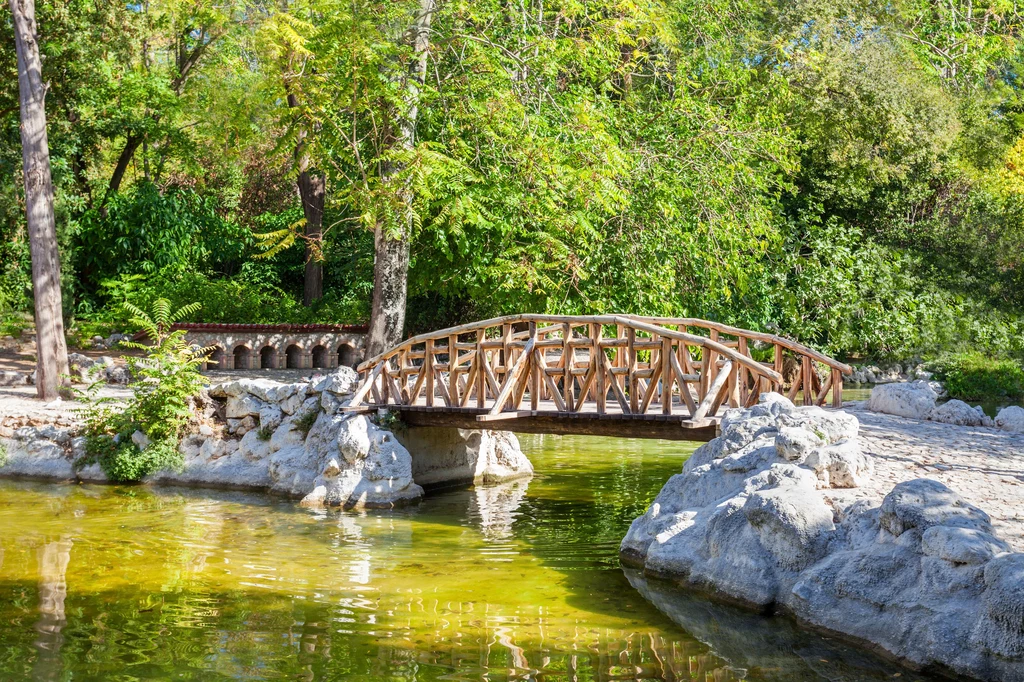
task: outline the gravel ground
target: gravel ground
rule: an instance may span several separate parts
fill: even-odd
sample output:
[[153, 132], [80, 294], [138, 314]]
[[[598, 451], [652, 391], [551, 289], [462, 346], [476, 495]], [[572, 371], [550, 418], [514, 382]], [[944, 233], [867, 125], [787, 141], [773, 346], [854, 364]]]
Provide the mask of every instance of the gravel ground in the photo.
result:
[[870, 480], [860, 488], [833, 492], [838, 500], [866, 498], [880, 501], [896, 483], [916, 478], [929, 478], [939, 481], [988, 513], [998, 533], [1017, 551], [1024, 551], [1024, 434], [1012, 433], [993, 428], [959, 426], [927, 421], [921, 421], [868, 411], [854, 403], [845, 409], [857, 417], [861, 424], [860, 437], [863, 451], [873, 457], [875, 470]]

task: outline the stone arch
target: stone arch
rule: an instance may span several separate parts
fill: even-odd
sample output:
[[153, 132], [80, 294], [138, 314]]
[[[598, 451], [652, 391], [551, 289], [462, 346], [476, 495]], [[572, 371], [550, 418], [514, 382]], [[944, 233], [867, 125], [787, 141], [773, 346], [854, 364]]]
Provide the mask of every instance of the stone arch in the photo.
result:
[[260, 351], [259, 355], [260, 361], [260, 368], [265, 369], [271, 369], [276, 368], [276, 349], [271, 346], [264, 346]]
[[296, 343], [291, 343], [286, 347], [285, 354], [286, 361], [285, 366], [289, 369], [298, 369], [303, 367], [303, 359], [304, 351], [302, 347]]
[[349, 342], [345, 342], [338, 346], [338, 365], [341, 366], [354, 367], [358, 364], [359, 358], [359, 354], [356, 348]]
[[314, 368], [326, 368], [330, 367], [330, 362], [328, 349], [323, 344], [319, 344], [313, 347], [311, 355], [312, 362], [311, 366]]
[[234, 369], [253, 369], [253, 350], [246, 344], [238, 344], [233, 350]]
[[226, 363], [227, 355], [225, 349], [219, 345], [214, 345], [207, 359], [207, 365], [208, 369], [226, 369]]

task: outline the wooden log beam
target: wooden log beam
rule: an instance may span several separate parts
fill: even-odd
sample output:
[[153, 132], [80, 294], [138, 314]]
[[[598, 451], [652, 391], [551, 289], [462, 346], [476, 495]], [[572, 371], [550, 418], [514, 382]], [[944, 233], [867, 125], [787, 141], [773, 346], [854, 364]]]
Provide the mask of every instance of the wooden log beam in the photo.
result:
[[527, 346], [526, 351], [517, 358], [512, 370], [508, 372], [493, 405], [487, 414], [494, 415], [503, 411], [505, 404], [512, 395], [519, 378], [524, 371], [533, 352], [534, 347], [531, 339]]
[[732, 371], [732, 363], [728, 362], [720, 371], [692, 417], [692, 421], [699, 421], [710, 415], [715, 416], [711, 411], [717, 402], [720, 405], [719, 394], [723, 392]]

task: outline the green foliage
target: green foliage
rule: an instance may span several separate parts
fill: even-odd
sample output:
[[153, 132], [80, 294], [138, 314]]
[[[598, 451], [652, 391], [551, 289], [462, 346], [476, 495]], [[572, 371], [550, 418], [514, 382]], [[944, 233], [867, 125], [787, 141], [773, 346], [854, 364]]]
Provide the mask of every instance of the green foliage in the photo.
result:
[[185, 315], [181, 321], [230, 322], [244, 323], [333, 322], [366, 319], [368, 312], [366, 301], [351, 291], [330, 291], [312, 307], [306, 308], [292, 295], [273, 283], [277, 277], [260, 270], [260, 264], [246, 264], [238, 276], [231, 278], [212, 278], [202, 273], [165, 271], [152, 276], [124, 276], [104, 282], [104, 296], [109, 302], [97, 318], [109, 323], [128, 324], [131, 318], [122, 304], [134, 300], [144, 308], [163, 298], [170, 301], [173, 308], [185, 306], [190, 302], [197, 302], [202, 308]]
[[252, 238], [236, 225], [220, 218], [211, 197], [203, 197], [190, 190], [161, 191], [152, 183], [142, 183], [128, 192], [113, 195], [101, 210], [88, 210], [80, 220], [81, 227], [77, 237], [78, 265], [86, 285], [94, 285], [118, 276], [151, 275], [158, 272], [181, 273], [212, 269], [234, 270], [246, 258]]
[[1024, 369], [1019, 362], [1007, 359], [997, 359], [976, 351], [972, 351], [943, 356], [931, 364], [937, 377], [943, 381], [951, 397], [966, 400], [979, 400], [1002, 399], [1013, 401], [1024, 399]]
[[[122, 482], [137, 481], [159, 469], [180, 467], [183, 462], [177, 445], [192, 414], [191, 400], [202, 389], [203, 379], [198, 370], [208, 349], [197, 352], [186, 343], [183, 330], [171, 331], [171, 324], [199, 310], [198, 303], [175, 310], [167, 299], [158, 299], [148, 314], [133, 304], [125, 304], [133, 323], [147, 336], [150, 346], [133, 341], [123, 342], [127, 347], [146, 350], [146, 357], [128, 359], [132, 380], [132, 396], [125, 404], [117, 404], [108, 398], [95, 398], [96, 383], [83, 395], [89, 403], [85, 412], [87, 459], [99, 463], [110, 480]], [[144, 434], [148, 443], [141, 449], [132, 437], [137, 432]]]
[[257, 436], [259, 440], [264, 441], [269, 441], [274, 433], [274, 429], [270, 428], [266, 426], [261, 426], [257, 432]]
[[[396, 144], [409, 108], [411, 47], [406, 39], [416, 0], [303, 0], [257, 7], [228, 2], [157, 0], [140, 6], [57, 0], [40, 4], [50, 135], [66, 301], [84, 335], [87, 324], [126, 325], [125, 300], [146, 308], [163, 298], [176, 308], [198, 300], [204, 322], [366, 322], [372, 293], [374, 233], [412, 235], [407, 331], [420, 331], [508, 312], [623, 312], [696, 316], [786, 334], [838, 355], [905, 356], [967, 347], [1024, 357], [1024, 103], [1021, 96], [1021, 14], [1010, 5], [975, 8], [900, 0], [886, 5], [809, 0], [765, 5], [748, 0], [619, 2], [615, 0], [525, 0], [514, 13], [500, 0], [442, 2], [432, 18], [426, 82], [418, 85], [417, 120], [411, 146]], [[0, 116], [9, 135], [0, 137], [0, 316], [31, 311], [30, 266], [18, 181], [17, 104], [12, 49], [0, 52]], [[306, 166], [327, 178], [324, 238], [315, 255], [324, 264], [324, 298], [308, 309], [300, 305], [306, 256], [303, 211], [296, 198], [295, 177]], [[130, 138], [138, 142], [119, 192], [107, 192], [113, 168]], [[0, 39], [10, 45], [10, 27], [0, 25]]]
[[378, 415], [376, 421], [381, 428], [394, 432], [394, 431], [404, 429], [405, 425], [398, 413], [393, 411], [388, 411], [383, 415]]
[[307, 411], [293, 421], [293, 428], [301, 433], [305, 437], [308, 433], [316, 421], [319, 415], [319, 411], [315, 409]]

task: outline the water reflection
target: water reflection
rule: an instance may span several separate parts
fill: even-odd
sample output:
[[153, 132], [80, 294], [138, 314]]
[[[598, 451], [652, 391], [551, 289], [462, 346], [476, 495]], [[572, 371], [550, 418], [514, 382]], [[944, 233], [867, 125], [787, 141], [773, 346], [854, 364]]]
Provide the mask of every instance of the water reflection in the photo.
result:
[[716, 603], [694, 593], [678, 589], [666, 582], [647, 578], [634, 569], [624, 569], [627, 579], [636, 590], [691, 635], [703, 642], [742, 673], [742, 678], [753, 677], [765, 680], [817, 679], [834, 681], [857, 680], [865, 681], [889, 679], [895, 676], [906, 682], [927, 679], [906, 671], [893, 671], [892, 666], [857, 649], [797, 627], [792, 621], [780, 616], [761, 616], [742, 609]]
[[503, 483], [474, 487], [470, 501], [469, 518], [477, 523], [485, 540], [494, 542], [513, 538], [512, 526], [519, 515], [519, 509], [526, 496], [529, 479], [521, 479]]
[[[762, 637], [764, 644], [736, 653], [751, 630], [717, 615], [714, 624], [679, 618], [647, 589], [635, 590], [617, 563], [617, 545], [630, 520], [639, 514], [693, 448], [684, 444], [600, 439], [524, 438], [537, 472], [533, 480], [437, 493], [410, 508], [360, 513], [301, 509], [287, 501], [237, 492], [51, 485], [0, 480], [0, 680], [377, 680], [751, 680], [766, 679], [823, 680], [789, 639]], [[825, 679], [872, 679], [842, 659], [850, 674]], [[710, 614], [720, 607], [703, 603]]]
[[48, 542], [37, 549], [39, 576], [39, 617], [34, 626], [38, 636], [34, 643], [38, 653], [32, 676], [37, 680], [56, 680], [61, 677], [62, 669], [60, 655], [63, 642], [62, 630], [66, 624], [65, 605], [67, 594], [66, 572], [70, 561], [70, 554], [73, 543], [69, 538], [63, 537], [58, 541]]

